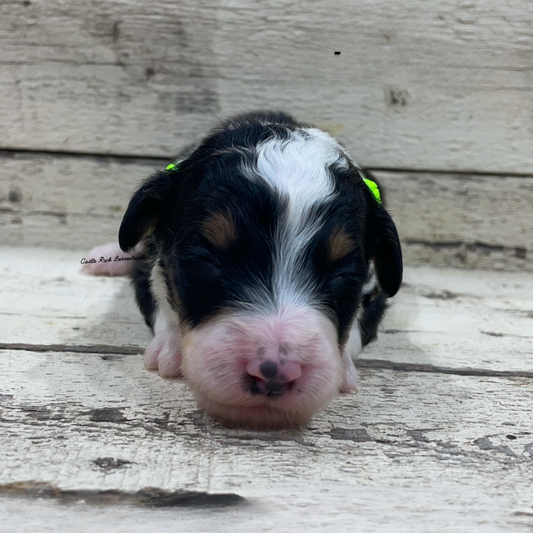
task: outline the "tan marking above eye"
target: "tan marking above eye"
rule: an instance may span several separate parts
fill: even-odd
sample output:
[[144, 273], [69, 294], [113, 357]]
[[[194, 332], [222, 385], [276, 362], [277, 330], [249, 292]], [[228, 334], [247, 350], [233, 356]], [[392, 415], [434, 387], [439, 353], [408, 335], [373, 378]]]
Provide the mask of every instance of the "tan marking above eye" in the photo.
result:
[[330, 261], [337, 261], [343, 258], [355, 248], [355, 241], [344, 229], [338, 226], [335, 226], [329, 238], [329, 246], [328, 250]]
[[218, 212], [210, 216], [208, 220], [203, 223], [202, 228], [205, 235], [212, 244], [220, 248], [224, 248], [237, 238], [237, 231], [231, 214], [228, 210], [227, 212]]

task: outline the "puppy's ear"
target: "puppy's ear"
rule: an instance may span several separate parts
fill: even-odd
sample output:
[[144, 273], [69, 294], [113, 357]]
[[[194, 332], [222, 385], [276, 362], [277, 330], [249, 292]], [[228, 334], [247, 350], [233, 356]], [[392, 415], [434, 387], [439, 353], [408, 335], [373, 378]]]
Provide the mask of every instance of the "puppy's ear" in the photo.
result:
[[[370, 255], [373, 260], [379, 284], [384, 292], [389, 297], [394, 296], [398, 291], [402, 282], [403, 270], [402, 252], [398, 234], [396, 227], [391, 217], [374, 195], [366, 190], [367, 201], [369, 205], [369, 210], [367, 232], [367, 243]], [[366, 175], [375, 182], [374, 177], [365, 172]]]
[[121, 249], [126, 252], [130, 250], [138, 244], [141, 239], [155, 227], [163, 198], [168, 194], [172, 186], [176, 182], [177, 176], [177, 171], [165, 172], [158, 171], [146, 180], [134, 194], [131, 199], [121, 224], [119, 231], [119, 244]]

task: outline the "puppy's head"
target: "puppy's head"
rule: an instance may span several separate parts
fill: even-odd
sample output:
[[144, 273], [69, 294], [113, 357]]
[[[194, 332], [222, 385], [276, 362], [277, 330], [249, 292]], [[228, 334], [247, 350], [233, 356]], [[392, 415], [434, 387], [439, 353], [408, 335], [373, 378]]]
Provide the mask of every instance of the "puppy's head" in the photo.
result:
[[345, 371], [341, 353], [355, 318], [371, 259], [383, 291], [391, 297], [398, 291], [402, 276], [401, 250], [394, 223], [364, 183], [360, 172], [331, 137], [316, 129], [291, 126], [250, 124], [216, 131], [176, 169], [154, 175], [134, 195], [123, 220], [119, 236], [121, 248], [128, 250], [137, 244], [147, 232], [152, 232], [157, 248], [157, 264], [166, 283], [169, 303], [179, 318], [182, 335], [183, 371], [202, 409], [229, 424], [265, 428], [302, 425], [337, 394]]

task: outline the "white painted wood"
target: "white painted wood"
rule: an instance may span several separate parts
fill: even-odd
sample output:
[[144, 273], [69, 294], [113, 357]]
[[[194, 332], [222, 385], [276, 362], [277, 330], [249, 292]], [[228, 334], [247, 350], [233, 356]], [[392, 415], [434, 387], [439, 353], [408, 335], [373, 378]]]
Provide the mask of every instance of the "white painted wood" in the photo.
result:
[[462, 241], [470, 243], [480, 242], [489, 246], [503, 245], [521, 247], [531, 251], [533, 247], [533, 179], [524, 177], [455, 175], [451, 174], [418, 174], [399, 172], [380, 172], [376, 174], [386, 193], [387, 206], [393, 215], [405, 240], [422, 240], [430, 242], [449, 242]]
[[[520, 531], [519, 521], [531, 524], [530, 518], [512, 515], [533, 505], [530, 476], [533, 435], [531, 431], [531, 380], [470, 377], [364, 370], [360, 394], [339, 397], [303, 431], [261, 433], [223, 428], [200, 413], [183, 382], [166, 382], [140, 368], [141, 356], [118, 356], [104, 360], [96, 355], [64, 353], [47, 354], [6, 350], [0, 353], [2, 378], [0, 453], [0, 481], [6, 483], [27, 480], [46, 481], [65, 489], [118, 489], [134, 491], [148, 485], [162, 488], [236, 493], [252, 501], [250, 509], [219, 511], [227, 531], [238, 515], [247, 523], [269, 516], [275, 523], [296, 514], [290, 521], [320, 531], [332, 531], [356, 517], [379, 532], [397, 523], [406, 531], [425, 531], [430, 521], [452, 522], [457, 531]], [[172, 511], [153, 514], [164, 524], [178, 515], [195, 527], [215, 519], [212, 513]], [[93, 462], [105, 456], [132, 462], [120, 468], [104, 469]], [[38, 503], [36, 519], [49, 515], [54, 506]], [[90, 507], [80, 506], [85, 516], [95, 515]], [[62, 512], [72, 522], [76, 521], [68, 508]], [[6, 511], [0, 487], [0, 509]], [[6, 515], [16, 518], [13, 507]]]
[[32, 213], [24, 214], [0, 213], [0, 225], [2, 232], [0, 239], [2, 245], [64, 249], [79, 249], [83, 246], [87, 251], [99, 244], [116, 240], [122, 217], [114, 215], [107, 217], [96, 216], [88, 214], [73, 214], [56, 216], [52, 214]]
[[[500, 273], [418, 267], [406, 268], [404, 286], [392, 303], [377, 340], [364, 349], [361, 359], [456, 369], [478, 369], [492, 371], [533, 372], [533, 280], [529, 274], [508, 273], [503, 281]], [[134, 302], [133, 290], [126, 278], [91, 277], [82, 273], [80, 262], [85, 252], [0, 247], [1, 298], [0, 311], [3, 328], [0, 342], [21, 344], [82, 346], [105, 345], [119, 347], [127, 351], [133, 346], [140, 352], [150, 342], [151, 336]]]
[[241, 0], [222, 2], [187, 0], [176, 3], [160, 0], [147, 3], [140, 0], [66, 4], [55, 0], [43, 3], [19, 1], [0, 5], [0, 44], [1, 48], [0, 107], [3, 147], [68, 151], [169, 156], [201, 134], [220, 116], [251, 108], [277, 107], [336, 132], [362, 164], [378, 167], [515, 172], [530, 172], [532, 134], [530, 130], [532, 70], [533, 15], [529, 4], [522, 0], [391, 2], [368, 0], [359, 2], [318, 0], [307, 6], [287, 0], [260, 3]]
[[2, 297], [0, 302], [4, 325], [1, 342], [16, 343], [46, 344], [89, 345], [94, 344], [120, 346], [124, 344], [144, 347], [150, 340], [150, 334], [136, 306], [133, 291], [128, 278], [93, 277], [82, 273], [81, 260], [86, 256], [86, 252], [68, 252], [57, 250], [6, 248], [0, 247], [0, 260], [2, 276]]
[[515, 369], [529, 372], [533, 370], [533, 282], [529, 274], [516, 275], [496, 273], [421, 267], [406, 269], [404, 285], [398, 296], [391, 300], [392, 305], [381, 327], [378, 340], [367, 347], [362, 354], [362, 359], [383, 359], [395, 362], [434, 365], [441, 367], [466, 368], [485, 368], [493, 370]]
[[486, 487], [475, 487], [456, 484], [436, 484], [432, 487], [422, 486], [370, 486], [366, 483], [343, 483], [315, 480], [311, 483], [292, 479], [291, 483], [265, 484], [262, 493], [251, 497], [249, 505], [238, 508], [222, 509], [143, 509], [130, 506], [88, 505], [82, 500], [71, 506], [40, 500], [0, 499], [0, 511], [6, 532], [31, 533], [45, 525], [56, 532], [111, 533], [126, 531], [130, 533], [143, 533], [148, 530], [160, 533], [203, 533], [210, 530], [219, 533], [268, 533], [274, 530], [319, 532], [360, 531], [371, 533], [426, 533], [440, 526], [453, 533], [525, 533], [530, 530], [531, 514], [529, 508], [513, 507], [506, 494], [488, 495]]
[[[533, 280], [530, 275], [419, 267], [406, 269], [406, 282], [388, 315], [378, 339], [362, 354], [360, 393], [340, 396], [302, 431], [260, 432], [227, 429], [200, 412], [184, 381], [166, 381], [143, 369], [141, 350], [131, 353], [132, 344], [142, 346], [150, 337], [134, 305], [130, 283], [124, 278], [94, 278], [80, 274], [79, 252], [4, 247], [0, 249], [0, 496], [0, 531], [23, 533], [47, 528], [54, 531], [129, 531], [232, 532], [286, 530], [328, 532], [347, 531], [421, 533], [439, 528], [458, 533], [526, 532], [533, 526], [531, 472], [533, 458], [532, 383], [531, 321], [533, 317]], [[60, 490], [112, 489], [133, 492], [148, 486], [164, 489], [233, 493], [247, 499], [248, 505], [218, 509], [192, 508], [152, 509], [122, 504], [94, 504], [82, 494], [70, 504], [12, 494], [4, 484], [31, 480], [53, 484]], [[397, 363], [396, 369], [366, 368], [377, 359], [382, 364]], [[465, 367], [479, 371], [477, 375], [459, 375]], [[47, 352], [35, 351], [45, 344], [59, 344]], [[116, 346], [104, 353], [101, 345]], [[507, 371], [505, 378], [490, 373]], [[503, 337], [483, 334], [481, 328]]]
[[114, 216], [121, 217], [125, 210], [131, 196], [140, 183], [157, 169], [161, 169], [166, 165], [166, 160], [156, 160], [110, 157], [64, 156], [35, 153], [4, 152], [0, 157], [0, 205], [5, 213], [16, 213], [21, 210], [27, 214], [40, 215], [94, 215], [103, 219]]
[[486, 176], [397, 173], [380, 172], [376, 174], [386, 193], [387, 204], [397, 225], [410, 264], [430, 263], [434, 265], [444, 265], [474, 268], [533, 270], [533, 180], [529, 178], [515, 178], [503, 176]]
[[39, 154], [17, 154], [9, 153], [10, 157], [0, 157], [0, 223], [3, 227], [1, 239], [2, 244], [78, 249], [91, 248], [101, 243], [116, 240], [121, 219], [131, 196], [142, 180], [164, 165], [164, 161], [120, 158], [90, 157], [64, 157]]
[[[533, 177], [514, 178], [503, 176], [459, 176], [451, 174], [418, 174], [399, 172], [377, 172], [377, 176], [386, 194], [387, 202], [397, 224], [402, 240], [406, 264], [426, 263], [443, 266], [533, 271], [533, 220], [531, 213], [533, 202]], [[136, 160], [127, 158], [84, 157], [10, 153], [0, 158], [0, 244], [50, 247], [79, 250], [84, 247], [88, 250], [97, 245], [116, 239], [122, 215], [133, 192], [140, 182], [158, 168], [163, 168], [166, 160]]]

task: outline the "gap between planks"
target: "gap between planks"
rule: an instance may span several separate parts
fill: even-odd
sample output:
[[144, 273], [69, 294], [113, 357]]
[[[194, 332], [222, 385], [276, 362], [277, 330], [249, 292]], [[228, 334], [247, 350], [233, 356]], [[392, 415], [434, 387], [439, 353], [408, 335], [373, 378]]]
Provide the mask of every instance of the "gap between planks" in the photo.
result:
[[[376, 369], [383, 369], [401, 372], [413, 372], [485, 377], [520, 378], [533, 379], [533, 371], [513, 371], [467, 368], [457, 368], [415, 363], [401, 363], [392, 361], [372, 359], [357, 359], [356, 364], [357, 368]], [[96, 354], [104, 356], [139, 355], [144, 354], [144, 349], [139, 347], [100, 345], [92, 345], [82, 346], [59, 344], [42, 345], [36, 344], [12, 343], [0, 343], [0, 350], [15, 350], [44, 353], [63, 352], [68, 352], [88, 354]]]
[[[75, 150], [57, 150], [35, 149], [12, 147], [2, 147], [0, 150], [0, 158], [9, 158], [19, 154], [23, 156], [50, 156], [58, 158], [69, 158], [71, 157], [113, 161], [126, 163], [153, 162], [163, 166], [170, 161], [175, 159], [176, 154], [174, 153], [163, 156], [139, 155], [122, 153], [90, 152], [92, 151], [83, 152]], [[533, 173], [510, 171], [481, 171], [477, 169], [452, 169], [428, 168], [365, 166], [364, 170], [375, 172], [422, 174], [432, 174], [462, 176], [489, 177], [502, 177], [533, 178]]]

